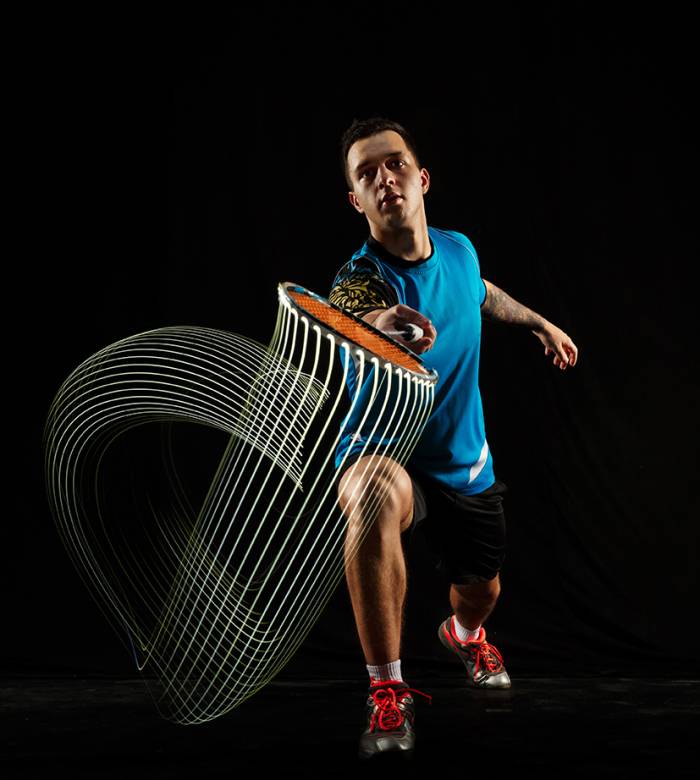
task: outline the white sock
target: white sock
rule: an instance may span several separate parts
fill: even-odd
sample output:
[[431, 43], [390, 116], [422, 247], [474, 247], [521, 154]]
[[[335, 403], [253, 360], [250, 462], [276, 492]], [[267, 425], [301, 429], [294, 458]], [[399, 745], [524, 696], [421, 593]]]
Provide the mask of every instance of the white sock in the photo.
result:
[[461, 625], [455, 615], [453, 619], [453, 628], [455, 634], [460, 641], [465, 642], [476, 640], [480, 634], [481, 624], [475, 629], [471, 630]]
[[401, 673], [401, 662], [399, 658], [398, 660], [382, 665], [367, 665], [366, 667], [370, 677], [375, 680], [396, 680], [403, 681]]

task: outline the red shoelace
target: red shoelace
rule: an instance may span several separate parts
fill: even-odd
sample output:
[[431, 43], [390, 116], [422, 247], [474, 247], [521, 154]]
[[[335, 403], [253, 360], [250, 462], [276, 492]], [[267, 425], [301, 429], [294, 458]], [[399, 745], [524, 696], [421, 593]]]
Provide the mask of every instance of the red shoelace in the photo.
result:
[[482, 643], [472, 645], [476, 656], [475, 672], [478, 672], [482, 661], [486, 668], [491, 673], [495, 673], [500, 671], [503, 666], [503, 660], [501, 654], [495, 647], [484, 640]]
[[496, 647], [488, 643], [485, 639], [485, 631], [481, 630], [479, 635], [484, 637], [481, 642], [473, 641], [465, 643], [457, 637], [454, 628], [454, 616], [450, 628], [450, 634], [457, 643], [469, 651], [476, 655], [475, 669], [475, 673], [478, 672], [483, 663], [489, 673], [496, 673], [501, 671], [503, 667], [503, 659]]
[[396, 689], [388, 684], [386, 687], [379, 687], [371, 693], [372, 698], [377, 709], [372, 716], [370, 723], [370, 731], [374, 732], [377, 722], [380, 730], [391, 731], [398, 729], [404, 723], [404, 714], [398, 705], [411, 691], [425, 697], [431, 702], [433, 697], [411, 687]]

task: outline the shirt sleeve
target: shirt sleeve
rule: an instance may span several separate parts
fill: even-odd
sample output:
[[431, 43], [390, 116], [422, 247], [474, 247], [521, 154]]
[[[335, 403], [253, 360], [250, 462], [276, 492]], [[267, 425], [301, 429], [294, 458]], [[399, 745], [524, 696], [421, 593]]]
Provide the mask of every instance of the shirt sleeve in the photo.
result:
[[487, 289], [484, 280], [480, 276], [480, 265], [477, 252], [473, 244], [469, 238], [461, 232], [455, 231], [444, 231], [453, 237], [466, 249], [474, 265], [475, 270], [479, 278], [478, 286], [479, 292], [479, 305], [483, 306], [487, 296]]
[[377, 266], [366, 258], [360, 257], [347, 263], [338, 273], [333, 283], [328, 299], [333, 304], [358, 316], [378, 308], [386, 309], [400, 302], [395, 288], [381, 274]]

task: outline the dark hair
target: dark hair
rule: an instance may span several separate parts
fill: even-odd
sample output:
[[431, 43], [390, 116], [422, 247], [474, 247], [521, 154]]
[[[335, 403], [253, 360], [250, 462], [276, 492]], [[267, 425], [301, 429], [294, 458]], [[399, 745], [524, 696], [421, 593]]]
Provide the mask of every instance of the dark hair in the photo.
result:
[[415, 143], [407, 130], [397, 122], [381, 117], [374, 117], [361, 120], [355, 118], [350, 126], [344, 132], [341, 139], [341, 163], [344, 176], [349, 188], [353, 190], [353, 184], [347, 168], [347, 157], [350, 147], [357, 141], [389, 129], [396, 132], [404, 139], [415, 160], [418, 168], [422, 167], [419, 161]]

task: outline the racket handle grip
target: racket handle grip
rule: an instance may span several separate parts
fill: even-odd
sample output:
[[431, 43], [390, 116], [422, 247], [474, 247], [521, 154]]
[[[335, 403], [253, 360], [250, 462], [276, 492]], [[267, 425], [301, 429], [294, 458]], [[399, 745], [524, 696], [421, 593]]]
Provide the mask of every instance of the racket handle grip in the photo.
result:
[[393, 338], [399, 337], [408, 342], [413, 342], [423, 337], [424, 331], [418, 326], [412, 323], [410, 323], [398, 330], [392, 330], [388, 329], [382, 331], [387, 335]]

